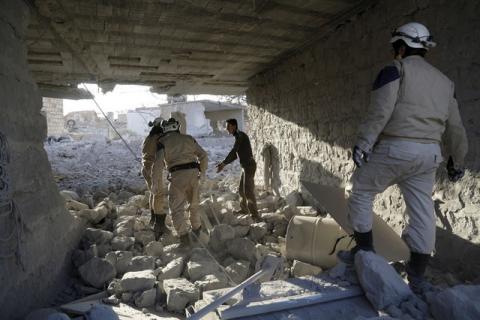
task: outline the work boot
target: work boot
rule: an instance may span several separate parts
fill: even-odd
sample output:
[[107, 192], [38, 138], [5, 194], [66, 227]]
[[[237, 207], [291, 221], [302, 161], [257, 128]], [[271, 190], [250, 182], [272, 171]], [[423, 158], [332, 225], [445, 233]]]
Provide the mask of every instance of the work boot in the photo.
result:
[[149, 225], [153, 227], [155, 224], [155, 214], [153, 209], [149, 211], [151, 212], [151, 217], [150, 219], [149, 224]]
[[252, 217], [255, 223], [262, 222], [261, 216], [257, 213], [253, 213], [255, 214], [252, 214]]
[[406, 267], [407, 277], [409, 284], [409, 286], [414, 293], [421, 297], [425, 297], [426, 294], [433, 292], [436, 288], [427, 281], [424, 276], [426, 269], [430, 259], [430, 254], [422, 254], [414, 252], [411, 252], [410, 260]]
[[154, 225], [153, 227], [155, 236], [155, 240], [158, 241], [160, 238], [162, 234], [166, 233], [167, 229], [165, 225], [165, 221], [166, 215], [162, 214], [163, 215], [155, 214], [154, 215]]
[[356, 246], [349, 251], [342, 250], [337, 253], [337, 258], [341, 261], [347, 264], [352, 265], [354, 264], [354, 258], [356, 253], [361, 250], [366, 251], [370, 251], [375, 252], [373, 245], [373, 238], [372, 231], [367, 232], [363, 233], [355, 231], [353, 236], [356, 243]]
[[191, 246], [191, 242], [189, 234], [188, 233], [181, 236], [180, 237], [180, 246], [184, 248], [189, 248]]

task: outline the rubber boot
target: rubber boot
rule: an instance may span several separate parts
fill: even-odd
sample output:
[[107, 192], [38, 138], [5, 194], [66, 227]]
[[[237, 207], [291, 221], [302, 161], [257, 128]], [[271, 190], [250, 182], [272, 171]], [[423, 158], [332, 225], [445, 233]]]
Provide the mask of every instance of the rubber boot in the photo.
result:
[[426, 293], [434, 291], [435, 289], [424, 277], [425, 272], [430, 259], [430, 254], [424, 254], [413, 252], [411, 252], [410, 259], [407, 265], [406, 269], [407, 273], [407, 277], [411, 290], [416, 294], [423, 297]]
[[154, 226], [153, 226], [155, 237], [155, 239], [157, 242], [160, 238], [162, 234], [166, 233], [165, 221], [166, 215], [162, 214], [162, 215], [155, 214], [154, 217]]
[[356, 243], [356, 246], [349, 251], [342, 250], [337, 253], [337, 258], [341, 261], [347, 264], [352, 265], [354, 264], [354, 258], [356, 253], [361, 250], [375, 252], [373, 245], [373, 236], [372, 231], [367, 232], [363, 233], [355, 231], [353, 236]]

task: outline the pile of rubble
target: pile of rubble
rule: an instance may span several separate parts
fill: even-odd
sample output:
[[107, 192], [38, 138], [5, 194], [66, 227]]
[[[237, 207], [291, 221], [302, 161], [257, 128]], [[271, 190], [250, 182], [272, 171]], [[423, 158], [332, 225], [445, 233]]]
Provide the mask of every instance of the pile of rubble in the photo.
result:
[[[301, 197], [297, 195], [284, 200], [267, 193], [259, 194], [258, 205], [263, 221], [255, 224], [250, 215], [234, 213], [239, 209], [238, 195], [232, 193], [238, 182], [237, 177], [224, 176], [206, 182], [200, 207], [204, 230], [208, 230], [209, 241], [202, 244], [198, 239], [193, 239], [193, 248], [181, 247], [174, 231], [163, 235], [157, 242], [149, 222], [148, 194], [132, 195], [127, 192], [112, 193], [94, 205], [83, 203], [74, 191], [61, 191], [68, 210], [77, 217], [84, 220], [87, 226], [79, 247], [72, 255], [73, 264], [84, 285], [84, 293], [91, 293], [106, 289], [108, 295], [103, 302], [115, 305], [123, 303], [139, 308], [145, 308], [145, 312], [162, 312], [184, 313], [185, 308], [200, 299], [204, 291], [229, 287], [239, 284], [259, 269], [264, 257], [269, 254], [284, 256], [286, 231], [289, 219], [295, 214], [318, 215], [314, 208], [301, 206]], [[291, 262], [286, 261], [282, 278], [320, 273], [322, 270], [318, 267], [297, 261]]]

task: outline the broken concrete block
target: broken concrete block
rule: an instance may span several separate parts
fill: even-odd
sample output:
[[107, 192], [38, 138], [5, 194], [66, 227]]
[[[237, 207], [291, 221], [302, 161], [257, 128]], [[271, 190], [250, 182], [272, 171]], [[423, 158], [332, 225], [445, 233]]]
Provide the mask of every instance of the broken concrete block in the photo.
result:
[[73, 265], [77, 268], [84, 264], [94, 257], [95, 256], [93, 251], [91, 250], [83, 250], [75, 249], [72, 253], [72, 261]]
[[227, 241], [227, 249], [230, 255], [237, 259], [247, 260], [251, 262], [255, 263], [255, 245], [250, 239], [246, 238], [238, 238]]
[[149, 202], [148, 198], [144, 195], [136, 195], [134, 196], [129, 198], [127, 204], [127, 206], [129, 206], [137, 208], [147, 208], [149, 204]]
[[283, 238], [285, 235], [287, 230], [288, 224], [287, 220], [283, 219], [285, 220], [280, 221], [277, 223], [275, 223], [272, 231], [272, 235], [276, 237], [282, 236]]
[[250, 228], [249, 226], [237, 225], [235, 226], [234, 227], [235, 233], [235, 237], [238, 238], [247, 236], [247, 235], [249, 232]]
[[155, 235], [153, 231], [149, 230], [145, 230], [143, 231], [139, 231], [134, 233], [134, 237], [136, 242], [140, 243], [145, 246], [149, 243], [153, 241], [155, 241]]
[[128, 272], [123, 276], [120, 282], [120, 285], [123, 292], [130, 292], [143, 291], [148, 290], [153, 288], [155, 284], [155, 277], [152, 270], [143, 270], [145, 271]]
[[205, 291], [219, 289], [229, 287], [229, 284], [228, 279], [225, 274], [221, 273], [216, 273], [218, 274], [210, 274], [203, 277], [203, 278], [194, 282], [195, 286], [200, 289], [200, 293]]
[[268, 232], [268, 226], [266, 222], [258, 222], [260, 223], [255, 223], [250, 226], [249, 237], [252, 241], [257, 242], [261, 240]]
[[115, 224], [114, 225], [114, 234], [120, 236], [126, 236], [128, 237], [133, 236], [134, 231], [135, 217], [127, 216], [122, 216], [117, 219]]
[[121, 294], [121, 298], [120, 298], [123, 303], [130, 303], [132, 301], [133, 297], [133, 293], [131, 292], [125, 292]]
[[238, 284], [242, 282], [249, 277], [250, 273], [250, 262], [248, 261], [241, 260], [232, 263], [227, 266], [225, 270], [229, 276], [234, 282]]
[[178, 278], [182, 274], [184, 267], [185, 261], [183, 257], [181, 257], [171, 261], [162, 269], [160, 274], [158, 274], [157, 278], [159, 281], [167, 279]]
[[263, 210], [263, 209], [273, 212], [277, 209], [278, 209], [279, 199], [277, 196], [271, 195], [269, 195], [265, 198], [257, 201], [257, 206], [258, 210]]
[[323, 271], [320, 267], [316, 266], [296, 260], [294, 260], [292, 268], [292, 275], [295, 277], [300, 277], [304, 276], [317, 275]]
[[66, 200], [64, 201], [73, 200], [78, 202], [80, 201], [80, 197], [79, 196], [76, 192], [69, 190], [62, 190], [61, 192], [60, 190], [60, 195]]
[[230, 240], [235, 238], [235, 229], [229, 225], [225, 224], [219, 224], [221, 225], [216, 225], [212, 230], [210, 234], [210, 240], [209, 244], [215, 252], [216, 251], [220, 251], [224, 249], [226, 245], [226, 241]]
[[160, 257], [161, 256], [163, 252], [163, 248], [164, 248], [161, 242], [155, 241], [150, 241], [145, 247], [144, 251], [146, 254], [147, 255], [156, 257]]
[[134, 244], [135, 242], [135, 238], [131, 237], [121, 236], [116, 236], [111, 240], [111, 245], [113, 250], [126, 251], [131, 248]]
[[152, 288], [141, 293], [135, 300], [135, 305], [140, 308], [145, 307], [150, 307], [154, 305], [155, 304], [156, 296], [156, 288]]
[[187, 280], [182, 278], [178, 278], [174, 279], [168, 279], [163, 281], [163, 287], [166, 293], [167, 297], [167, 310], [175, 312], [183, 313], [186, 306], [193, 303], [199, 299], [199, 291], [197, 287], [193, 284]]
[[73, 200], [67, 200], [66, 203], [66, 207], [68, 210], [72, 210], [79, 211], [86, 209], [89, 209], [89, 206], [83, 203]]
[[115, 277], [116, 273], [114, 266], [104, 259], [94, 257], [89, 261], [81, 266], [80, 265], [79, 272], [82, 280], [96, 288], [103, 288], [105, 283], [111, 280]]
[[473, 286], [469, 285], [460, 285], [446, 289], [432, 296], [429, 300], [430, 310], [435, 319], [436, 320], [469, 320], [480, 319], [480, 285]]
[[215, 274], [222, 271], [221, 270], [214, 259], [211, 258], [207, 250], [202, 248], [196, 248], [192, 250], [190, 261], [187, 264], [187, 272], [191, 281], [194, 282], [210, 274]]
[[274, 213], [276, 213], [280, 215], [283, 215], [287, 221], [291, 221], [289, 220], [294, 216], [299, 213], [298, 209], [294, 206], [288, 205], [279, 209]]
[[379, 256], [372, 252], [368, 252], [361, 250], [355, 256], [355, 267], [359, 281], [365, 293], [367, 298], [377, 310], [382, 310], [391, 305], [398, 305], [404, 300], [413, 294], [409, 287], [395, 270], [383, 257]]
[[216, 202], [219, 203], [224, 203], [228, 201], [232, 201], [237, 199], [238, 195], [233, 193], [226, 193], [216, 199]]
[[149, 225], [151, 217], [150, 216], [150, 212], [147, 211], [149, 210], [142, 209], [142, 213], [140, 216], [136, 216], [135, 218], [134, 229], [134, 233], [140, 231], [151, 230], [151, 226]]
[[119, 202], [125, 202], [129, 199], [135, 195], [135, 194], [129, 191], [123, 190], [122, 190], [117, 194], [117, 198]]
[[117, 207], [117, 214], [119, 217], [124, 216], [130, 216], [134, 217], [137, 214], [138, 208], [130, 205], [121, 205]]
[[108, 243], [112, 240], [114, 236], [112, 232], [107, 231], [99, 229], [91, 228], [87, 228], [84, 233], [83, 239], [88, 245], [95, 244], [99, 245]]
[[133, 253], [129, 251], [115, 251], [115, 252], [107, 254], [107, 255], [105, 259], [110, 262], [114, 260], [116, 262], [112, 265], [114, 265], [118, 275], [121, 275], [127, 272], [128, 268], [133, 257]]
[[304, 201], [302, 196], [299, 192], [295, 191], [293, 191], [285, 197], [285, 202], [289, 205], [294, 207], [298, 206], [302, 206]]
[[132, 272], [146, 270], [153, 270], [155, 267], [155, 260], [153, 257], [149, 256], [134, 256], [130, 261], [127, 267], [127, 272]]

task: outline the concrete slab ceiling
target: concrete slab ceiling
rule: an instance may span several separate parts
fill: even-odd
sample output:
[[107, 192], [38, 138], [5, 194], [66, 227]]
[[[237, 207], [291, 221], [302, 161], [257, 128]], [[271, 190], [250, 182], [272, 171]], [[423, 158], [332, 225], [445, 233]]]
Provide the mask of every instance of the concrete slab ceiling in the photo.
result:
[[28, 63], [41, 90], [44, 86], [51, 93], [53, 87], [60, 91], [71, 88], [82, 82], [93, 82], [108, 90], [115, 84], [139, 84], [152, 86], [152, 91], [160, 93], [180, 94], [240, 94], [245, 91], [249, 78], [273, 66], [329, 29], [341, 23], [371, 4], [370, 0], [155, 0], [24, 0], [29, 2], [32, 13], [27, 35]]

